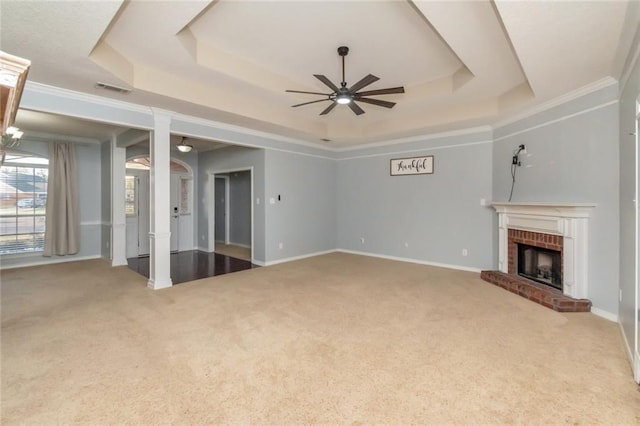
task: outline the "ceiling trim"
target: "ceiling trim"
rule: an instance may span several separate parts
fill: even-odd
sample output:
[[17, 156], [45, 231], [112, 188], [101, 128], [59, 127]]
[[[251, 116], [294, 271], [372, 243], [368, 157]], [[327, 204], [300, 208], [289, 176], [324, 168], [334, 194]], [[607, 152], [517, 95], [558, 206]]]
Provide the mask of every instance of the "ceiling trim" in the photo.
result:
[[398, 145], [399, 144], [425, 141], [434, 139], [455, 137], [456, 136], [461, 136], [469, 134], [485, 132], [494, 130], [491, 126], [487, 125], [449, 131], [428, 134], [417, 136], [406, 137], [383, 142], [376, 142], [368, 144], [364, 144], [351, 147], [338, 148], [337, 152], [348, 152], [363, 149], [374, 148]]
[[180, 113], [175, 113], [173, 117], [187, 123], [195, 124], [210, 127], [215, 127], [219, 129], [233, 131], [248, 135], [261, 137], [276, 140], [280, 142], [286, 142], [326, 151], [339, 152], [339, 148], [326, 147], [303, 140], [252, 129], [236, 125], [220, 122], [199, 117], [190, 116]]
[[346, 157], [337, 158], [337, 161], [340, 161], [365, 158], [386, 156], [422, 152], [428, 152], [436, 150], [448, 149], [471, 146], [489, 144], [493, 144], [494, 140], [493, 139], [472, 142], [449, 145], [442, 145], [430, 147], [425, 147], [407, 150], [389, 151], [382, 153], [378, 153], [357, 155]]
[[605, 88], [618, 84], [618, 81], [609, 76], [577, 89], [530, 108], [520, 113], [511, 116], [502, 120], [495, 122], [491, 125], [495, 129], [517, 122], [553, 108], [567, 103], [571, 101]]
[[520, 134], [558, 122], [577, 116], [600, 109], [608, 106], [617, 104], [620, 100], [616, 99], [585, 109], [569, 114], [531, 126], [524, 129], [513, 132], [509, 134], [494, 138], [494, 142], [498, 142], [504, 139]]

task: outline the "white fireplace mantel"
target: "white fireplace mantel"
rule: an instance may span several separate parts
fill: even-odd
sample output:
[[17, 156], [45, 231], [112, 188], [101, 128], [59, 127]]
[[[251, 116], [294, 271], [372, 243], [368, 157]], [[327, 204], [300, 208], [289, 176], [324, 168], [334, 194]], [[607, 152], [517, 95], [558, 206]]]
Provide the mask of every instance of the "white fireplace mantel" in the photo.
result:
[[498, 266], [500, 271], [508, 273], [508, 229], [516, 229], [563, 236], [563, 294], [577, 299], [588, 298], [588, 220], [591, 210], [597, 205], [592, 203], [552, 203], [533, 202], [529, 203], [493, 202], [492, 206], [497, 211], [499, 219], [499, 251]]

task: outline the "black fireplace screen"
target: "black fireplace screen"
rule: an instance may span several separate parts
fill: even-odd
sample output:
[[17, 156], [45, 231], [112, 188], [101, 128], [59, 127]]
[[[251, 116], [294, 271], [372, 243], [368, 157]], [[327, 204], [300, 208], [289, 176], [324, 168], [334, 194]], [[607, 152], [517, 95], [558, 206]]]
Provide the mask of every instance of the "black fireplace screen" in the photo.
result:
[[532, 246], [524, 244], [518, 244], [518, 274], [522, 276], [553, 287], [562, 290], [561, 252], [544, 248]]

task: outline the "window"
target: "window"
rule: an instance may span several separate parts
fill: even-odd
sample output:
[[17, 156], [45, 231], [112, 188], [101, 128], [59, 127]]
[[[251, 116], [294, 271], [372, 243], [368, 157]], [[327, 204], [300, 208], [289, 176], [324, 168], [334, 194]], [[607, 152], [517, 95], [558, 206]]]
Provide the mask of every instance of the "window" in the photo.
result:
[[126, 215], [137, 215], [137, 210], [136, 208], [137, 204], [137, 180], [135, 176], [125, 176], [125, 209]]
[[48, 159], [26, 155], [17, 155], [7, 153], [4, 165], [0, 169], [0, 254], [20, 253], [42, 251], [44, 246], [45, 217], [47, 194], [48, 166]]

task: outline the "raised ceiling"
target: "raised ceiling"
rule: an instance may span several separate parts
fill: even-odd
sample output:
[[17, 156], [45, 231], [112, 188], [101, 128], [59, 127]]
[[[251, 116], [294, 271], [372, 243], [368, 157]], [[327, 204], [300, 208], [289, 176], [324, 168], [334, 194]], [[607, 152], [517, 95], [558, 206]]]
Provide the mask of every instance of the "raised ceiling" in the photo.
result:
[[[432, 1], [135, 1], [65, 2], [5, 0], [1, 1], [2, 50], [31, 59], [30, 80], [75, 90], [158, 107], [334, 147], [343, 147], [490, 123], [607, 77], [619, 78], [636, 21], [628, 19], [635, 2], [611, 1], [602, 2]], [[406, 94], [377, 96], [398, 103], [392, 110], [362, 103], [365, 114], [356, 117], [347, 107], [339, 106], [326, 116], [318, 116], [325, 102], [291, 109], [292, 104], [319, 99], [313, 95], [285, 93], [286, 89], [325, 92], [329, 90], [312, 75], [323, 74], [336, 83], [341, 80], [341, 65], [336, 49], [343, 44], [351, 48], [346, 60], [346, 81], [351, 85], [370, 72], [381, 79], [366, 90], [404, 85]], [[130, 94], [118, 94], [95, 89], [96, 80], [133, 89]]]

